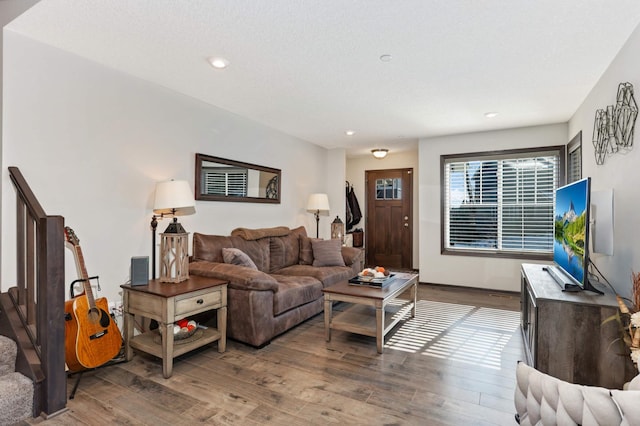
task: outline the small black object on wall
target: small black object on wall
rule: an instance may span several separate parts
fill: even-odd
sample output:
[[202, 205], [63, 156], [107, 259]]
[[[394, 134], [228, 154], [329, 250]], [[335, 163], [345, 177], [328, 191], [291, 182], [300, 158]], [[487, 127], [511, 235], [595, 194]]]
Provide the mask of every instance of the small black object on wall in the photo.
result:
[[138, 256], [136, 257], [132, 257], [131, 260], [130, 278], [132, 286], [144, 285], [148, 285], [149, 281], [149, 256]]

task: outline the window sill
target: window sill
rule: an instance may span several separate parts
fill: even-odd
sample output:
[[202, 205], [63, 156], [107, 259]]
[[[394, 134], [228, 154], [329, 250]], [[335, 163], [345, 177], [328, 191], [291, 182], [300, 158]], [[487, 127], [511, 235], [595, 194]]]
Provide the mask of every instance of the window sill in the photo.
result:
[[490, 257], [495, 258], [516, 259], [540, 261], [546, 261], [553, 262], [553, 253], [528, 253], [504, 252], [487, 250], [483, 251], [460, 250], [448, 249], [444, 249], [440, 251], [442, 255], [462, 256], [473, 257]]

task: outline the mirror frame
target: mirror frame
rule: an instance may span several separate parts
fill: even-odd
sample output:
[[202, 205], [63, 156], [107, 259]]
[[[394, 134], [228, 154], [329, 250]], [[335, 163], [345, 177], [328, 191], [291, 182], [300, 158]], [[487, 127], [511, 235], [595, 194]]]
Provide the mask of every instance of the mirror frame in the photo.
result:
[[[281, 199], [281, 170], [277, 169], [218, 157], [197, 153], [195, 154], [195, 199], [203, 201], [249, 202], [258, 203], [268, 203], [279, 204]], [[256, 170], [276, 174], [277, 176], [277, 198], [246, 197], [201, 194], [201, 190], [202, 166], [204, 161], [213, 162], [243, 168]]]

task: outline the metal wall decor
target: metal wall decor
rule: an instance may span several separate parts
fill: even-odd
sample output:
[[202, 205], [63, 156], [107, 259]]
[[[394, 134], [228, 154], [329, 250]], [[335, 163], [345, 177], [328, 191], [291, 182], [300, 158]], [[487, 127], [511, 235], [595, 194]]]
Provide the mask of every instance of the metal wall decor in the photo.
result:
[[618, 87], [617, 98], [615, 107], [612, 105], [607, 106], [606, 109], [598, 109], [595, 114], [593, 133], [593, 140], [596, 164], [603, 165], [607, 154], [614, 154], [622, 149], [627, 150], [632, 149], [633, 143], [634, 127], [638, 113], [638, 109], [633, 92], [633, 84], [628, 83], [620, 83]]

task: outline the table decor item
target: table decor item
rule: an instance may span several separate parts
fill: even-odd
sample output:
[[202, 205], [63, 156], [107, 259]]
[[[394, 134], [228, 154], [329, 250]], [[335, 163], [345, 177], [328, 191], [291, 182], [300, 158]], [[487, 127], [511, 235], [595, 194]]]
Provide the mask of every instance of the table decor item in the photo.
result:
[[[196, 322], [185, 318], [174, 323], [173, 330], [173, 334], [174, 340], [180, 340], [188, 338], [192, 336], [197, 332], [198, 326]], [[164, 329], [161, 327], [159, 327], [160, 333], [162, 335]]]
[[613, 316], [606, 319], [602, 324], [614, 320], [618, 323], [621, 335], [621, 337], [615, 340], [621, 340], [625, 346], [629, 348], [629, 356], [640, 373], [640, 273], [632, 272], [631, 276], [632, 280], [632, 295], [630, 300], [619, 295], [615, 295], [620, 310]]
[[376, 266], [375, 268], [366, 268], [359, 272], [357, 276], [348, 280], [349, 284], [364, 285], [368, 285], [376, 287], [383, 287], [388, 284], [392, 281], [395, 274], [391, 273], [383, 267]]

